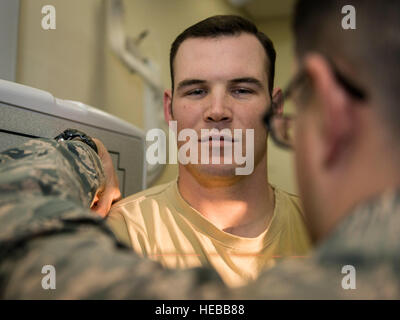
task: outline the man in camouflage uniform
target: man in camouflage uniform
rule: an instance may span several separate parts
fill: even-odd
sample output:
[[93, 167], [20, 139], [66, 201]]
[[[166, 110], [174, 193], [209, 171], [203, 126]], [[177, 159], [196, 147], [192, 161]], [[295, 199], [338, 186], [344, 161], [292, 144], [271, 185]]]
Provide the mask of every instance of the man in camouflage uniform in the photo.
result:
[[[296, 137], [292, 140], [289, 120], [270, 112], [266, 119], [272, 134], [280, 144], [295, 147], [300, 190], [312, 235], [318, 245], [312, 256], [285, 261], [260, 276], [254, 283], [239, 289], [227, 290], [211, 269], [164, 270], [156, 263], [140, 259], [118, 243], [100, 218], [95, 217], [88, 209], [96, 191], [104, 182], [101, 165], [95, 153], [81, 142], [56, 142], [48, 140], [33, 141], [21, 147], [2, 153], [0, 161], [0, 297], [5, 298], [251, 298], [257, 299], [278, 298], [310, 299], [355, 298], [400, 298], [399, 274], [400, 262], [400, 174], [398, 168], [400, 152], [397, 140], [400, 136], [399, 118], [400, 54], [400, 3], [396, 1], [351, 1], [357, 13], [357, 30], [342, 29], [342, 8], [349, 3], [341, 0], [300, 0], [296, 6], [294, 24], [299, 72], [286, 95], [294, 98], [298, 113], [295, 126]], [[41, 285], [43, 265], [53, 265], [57, 271], [57, 290], [44, 290]]]

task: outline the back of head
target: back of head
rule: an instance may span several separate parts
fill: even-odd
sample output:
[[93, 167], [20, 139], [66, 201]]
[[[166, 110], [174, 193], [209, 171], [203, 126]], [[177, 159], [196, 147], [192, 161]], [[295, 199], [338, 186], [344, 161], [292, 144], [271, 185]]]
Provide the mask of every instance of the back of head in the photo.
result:
[[183, 41], [190, 38], [215, 38], [223, 36], [237, 36], [243, 33], [248, 33], [254, 35], [259, 40], [263, 47], [268, 58], [267, 65], [266, 64], [270, 92], [272, 92], [274, 79], [276, 53], [272, 41], [264, 33], [260, 32], [252, 22], [239, 16], [231, 15], [216, 15], [203, 20], [191, 26], [178, 35], [171, 46], [170, 55], [170, 66], [172, 89], [174, 89], [174, 61], [178, 50]]
[[[318, 52], [343, 66], [348, 74], [365, 88], [368, 98], [380, 103], [377, 113], [388, 126], [390, 133], [396, 137], [400, 137], [400, 89], [400, 1], [396, 0], [322, 0], [298, 0], [295, 8], [293, 26], [295, 37], [295, 45], [297, 57], [299, 61], [309, 52]], [[347, 15], [346, 9], [342, 14], [342, 8], [349, 4], [355, 8], [355, 29], [344, 29], [341, 22]]]

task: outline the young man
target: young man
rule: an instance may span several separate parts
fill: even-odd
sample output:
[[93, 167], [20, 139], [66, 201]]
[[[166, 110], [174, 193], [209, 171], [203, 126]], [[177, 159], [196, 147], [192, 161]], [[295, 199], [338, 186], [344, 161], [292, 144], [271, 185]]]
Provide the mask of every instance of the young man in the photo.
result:
[[[99, 158], [91, 148], [80, 142], [31, 141], [25, 145], [0, 154], [0, 274], [0, 298], [162, 298], [166, 299], [199, 298], [254, 298], [258, 299], [275, 298], [317, 299], [356, 298], [399, 299], [400, 205], [399, 147], [397, 140], [400, 135], [398, 106], [400, 78], [399, 50], [400, 46], [400, 2], [352, 0], [357, 12], [357, 32], [341, 30], [342, 8], [349, 2], [340, 0], [299, 0], [295, 12], [295, 31], [300, 74], [289, 88], [298, 110], [295, 140], [290, 138], [291, 120], [269, 112], [266, 119], [277, 142], [287, 146], [294, 146], [301, 189], [315, 240], [320, 243], [311, 258], [285, 262], [262, 274], [254, 284], [235, 290], [225, 290], [222, 284], [212, 277], [214, 271], [203, 269], [179, 270], [163, 270], [157, 265], [115, 245], [115, 240], [100, 219], [87, 209], [95, 192], [104, 180]], [[43, 275], [40, 271], [44, 264], [54, 266], [57, 271], [57, 290], [43, 290]], [[88, 178], [76, 180], [83, 172]]]
[[[297, 198], [269, 184], [267, 170], [267, 131], [260, 120], [274, 100], [280, 100], [281, 90], [273, 88], [275, 52], [271, 41], [250, 22], [238, 16], [214, 16], [192, 26], [180, 34], [172, 44], [170, 58], [172, 89], [165, 92], [164, 99], [165, 121], [177, 121], [177, 135], [184, 129], [192, 128], [199, 138], [198, 152], [200, 160], [203, 144], [209, 151], [209, 164], [195, 163], [179, 164], [179, 178], [173, 182], [149, 189], [118, 202], [111, 210], [107, 221], [120, 240], [129, 245], [138, 253], [157, 261], [170, 268], [185, 268], [201, 266], [213, 266], [229, 286], [239, 286], [256, 277], [263, 270], [274, 265], [277, 260], [285, 257], [306, 255], [309, 249], [309, 241], [299, 203]], [[236, 175], [236, 169], [242, 167], [236, 160], [229, 164], [224, 164], [224, 148], [237, 148], [239, 143], [244, 153], [251, 152], [254, 157], [254, 170], [248, 175]], [[217, 146], [220, 150], [220, 164], [213, 163], [211, 136], [201, 137], [201, 131], [205, 129], [227, 130], [233, 136], [235, 130], [240, 129], [243, 134], [221, 143], [222, 135], [217, 135]], [[245, 134], [248, 129], [254, 130], [254, 148], [247, 144]], [[184, 145], [187, 141], [178, 141], [178, 149]]]

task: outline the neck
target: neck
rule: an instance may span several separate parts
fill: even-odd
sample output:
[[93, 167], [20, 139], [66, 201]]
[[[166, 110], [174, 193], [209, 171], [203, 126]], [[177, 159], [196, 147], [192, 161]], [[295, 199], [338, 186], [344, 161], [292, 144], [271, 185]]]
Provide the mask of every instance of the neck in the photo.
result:
[[252, 174], [247, 176], [212, 177], [208, 176], [206, 177], [197, 171], [195, 175], [192, 171], [183, 166], [180, 167], [179, 172], [178, 188], [182, 196], [192, 207], [198, 211], [212, 223], [220, 229], [233, 234], [246, 237], [255, 237], [264, 231], [268, 224], [273, 214], [274, 206], [274, 193], [268, 182], [266, 157], [265, 156], [256, 167]]

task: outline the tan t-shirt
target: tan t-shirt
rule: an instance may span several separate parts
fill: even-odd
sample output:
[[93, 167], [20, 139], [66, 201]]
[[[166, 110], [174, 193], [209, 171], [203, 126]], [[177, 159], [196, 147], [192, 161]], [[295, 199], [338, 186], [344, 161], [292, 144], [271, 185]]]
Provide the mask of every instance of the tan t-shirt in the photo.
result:
[[128, 197], [113, 206], [108, 217], [107, 221], [119, 240], [131, 246], [135, 252], [159, 262], [167, 268], [186, 268], [202, 266], [210, 266], [215, 268], [227, 285], [233, 287], [243, 285], [256, 278], [263, 269], [274, 266], [276, 262], [285, 257], [300, 258], [306, 255], [310, 248], [310, 243], [301, 212], [298, 197], [287, 193], [274, 187], [275, 197], [275, 206], [274, 213], [269, 226], [264, 232], [255, 238], [240, 237], [220, 230], [184, 200], [178, 190], [177, 179], [169, 183], [151, 188]]

